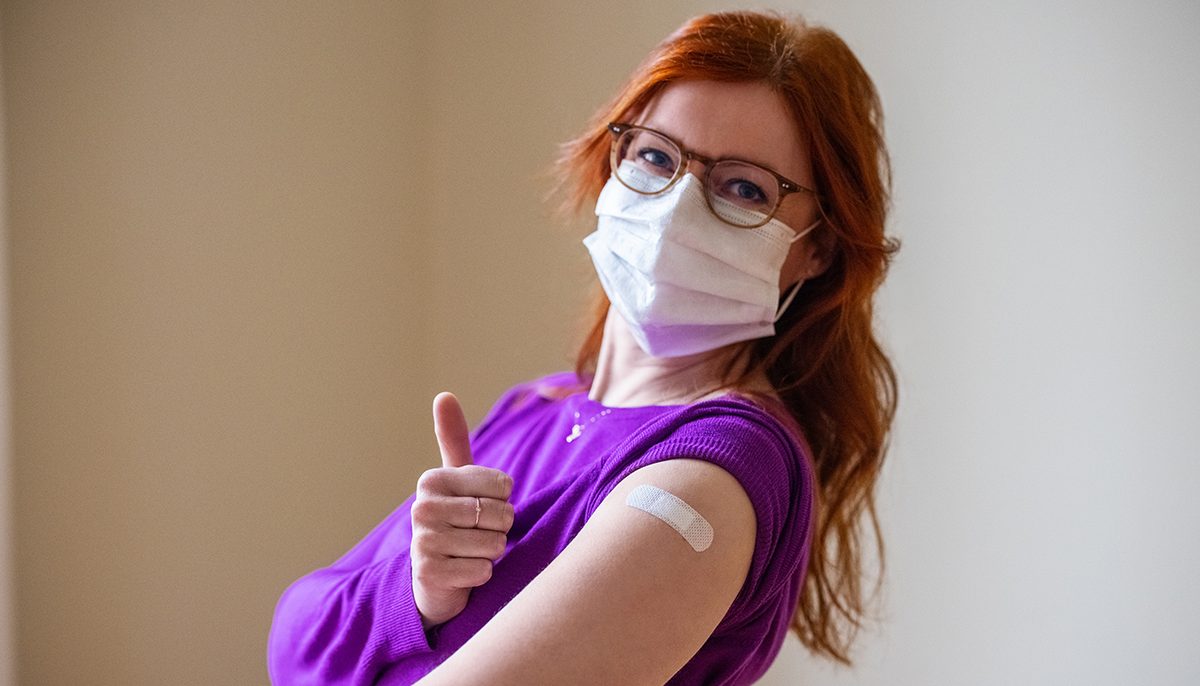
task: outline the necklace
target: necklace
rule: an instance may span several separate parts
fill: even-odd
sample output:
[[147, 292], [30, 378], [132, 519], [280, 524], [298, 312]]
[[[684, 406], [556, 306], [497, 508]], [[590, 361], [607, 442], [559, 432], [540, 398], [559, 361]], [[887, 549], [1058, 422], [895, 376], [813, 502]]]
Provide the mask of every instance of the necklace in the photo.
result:
[[579, 411], [574, 411], [574, 416], [575, 422], [572, 427], [571, 431], [565, 438], [566, 442], [570, 443], [577, 439], [586, 427], [612, 412], [612, 408], [607, 408], [592, 416], [585, 422], [580, 421], [581, 416]]

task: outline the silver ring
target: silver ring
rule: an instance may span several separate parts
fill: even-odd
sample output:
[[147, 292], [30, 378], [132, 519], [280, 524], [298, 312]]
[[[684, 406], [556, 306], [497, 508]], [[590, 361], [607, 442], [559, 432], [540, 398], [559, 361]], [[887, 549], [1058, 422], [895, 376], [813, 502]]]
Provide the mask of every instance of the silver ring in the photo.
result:
[[481, 503], [479, 497], [475, 497], [476, 502], [475, 507], [475, 513], [476, 517], [475, 522], [473, 528], [477, 528], [479, 523], [479, 518], [481, 510]]

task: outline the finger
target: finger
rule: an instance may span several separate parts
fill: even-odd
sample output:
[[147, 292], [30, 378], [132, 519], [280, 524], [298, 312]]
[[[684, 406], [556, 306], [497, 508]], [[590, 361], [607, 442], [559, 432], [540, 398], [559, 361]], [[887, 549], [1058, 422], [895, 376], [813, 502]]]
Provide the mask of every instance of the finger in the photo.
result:
[[433, 402], [434, 427], [440, 450], [443, 467], [457, 467], [472, 464], [467, 421], [457, 398], [452, 393], [443, 392], [436, 395]]
[[470, 464], [459, 467], [443, 467], [426, 470], [418, 479], [417, 492], [421, 497], [448, 496], [474, 496], [507, 500], [511, 497], [513, 486], [513, 479], [500, 469]]
[[458, 529], [484, 529], [492, 531], [499, 531], [505, 534], [511, 529], [516, 512], [511, 503], [491, 498], [479, 498], [479, 525], [475, 526], [475, 498], [449, 498], [442, 495], [429, 495], [413, 502], [412, 516], [414, 525], [429, 529], [441, 530], [449, 526]]
[[504, 554], [507, 546], [507, 537], [503, 532], [481, 529], [470, 529], [447, 527], [438, 534], [429, 538], [427, 551], [437, 555], [453, 558], [484, 558], [494, 561]]
[[487, 582], [492, 577], [493, 565], [491, 560], [480, 558], [449, 557], [438, 561], [439, 577], [447, 587], [460, 588], [472, 588], [480, 586]]
[[503, 500], [486, 497], [479, 497], [480, 508], [477, 526], [475, 510], [476, 497], [460, 497], [438, 499], [438, 512], [440, 521], [453, 527], [464, 529], [479, 529], [505, 533], [511, 529], [515, 515], [515, 510], [512, 504]]

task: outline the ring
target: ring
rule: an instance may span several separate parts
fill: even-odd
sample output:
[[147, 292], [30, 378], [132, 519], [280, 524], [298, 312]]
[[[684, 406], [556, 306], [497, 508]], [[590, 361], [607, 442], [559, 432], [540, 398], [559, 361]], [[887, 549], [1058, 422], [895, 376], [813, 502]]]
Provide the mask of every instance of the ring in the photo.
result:
[[477, 528], [478, 526], [481, 509], [481, 503], [479, 497], [475, 497], [476, 502], [475, 507], [475, 513], [476, 517], [475, 522], [473, 528]]

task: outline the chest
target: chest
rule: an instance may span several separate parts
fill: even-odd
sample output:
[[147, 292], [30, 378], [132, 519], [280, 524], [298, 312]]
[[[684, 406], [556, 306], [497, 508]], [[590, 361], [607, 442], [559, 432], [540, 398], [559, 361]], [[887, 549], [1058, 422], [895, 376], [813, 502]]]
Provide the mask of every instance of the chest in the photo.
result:
[[519, 504], [541, 490], [562, 485], [573, 480], [592, 467], [608, 453], [647, 421], [646, 417], [636, 414], [591, 407], [582, 405], [579, 397], [555, 401], [541, 400], [532, 405], [500, 418], [473, 440], [472, 449], [475, 463], [501, 470], [513, 477], [514, 483], [512, 501]]

